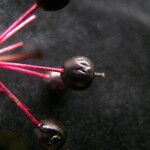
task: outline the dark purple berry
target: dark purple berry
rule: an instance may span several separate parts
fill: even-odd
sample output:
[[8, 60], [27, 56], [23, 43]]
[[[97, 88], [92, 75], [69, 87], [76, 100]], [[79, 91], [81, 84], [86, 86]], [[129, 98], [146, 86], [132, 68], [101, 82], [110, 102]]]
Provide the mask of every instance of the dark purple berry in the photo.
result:
[[46, 147], [51, 150], [58, 150], [62, 147], [64, 143], [66, 138], [66, 134], [65, 134], [63, 126], [59, 123], [55, 121], [51, 120], [44, 120], [46, 121], [42, 121], [42, 125], [38, 127], [35, 131], [36, 134], [42, 144]]
[[60, 93], [64, 92], [66, 87], [63, 80], [62, 81], [61, 74], [57, 72], [48, 72], [48, 73], [50, 77], [51, 78], [47, 81], [49, 90], [53, 93]]
[[68, 4], [70, 0], [37, 0], [37, 4], [45, 10], [48, 11], [55, 11], [63, 8]]
[[80, 56], [76, 56], [78, 57], [74, 57], [66, 61], [63, 66], [64, 70], [64, 72], [61, 77], [67, 86], [75, 90], [83, 90], [89, 87], [91, 84], [93, 80], [94, 76], [94, 65], [91, 60], [90, 60], [86, 57]]

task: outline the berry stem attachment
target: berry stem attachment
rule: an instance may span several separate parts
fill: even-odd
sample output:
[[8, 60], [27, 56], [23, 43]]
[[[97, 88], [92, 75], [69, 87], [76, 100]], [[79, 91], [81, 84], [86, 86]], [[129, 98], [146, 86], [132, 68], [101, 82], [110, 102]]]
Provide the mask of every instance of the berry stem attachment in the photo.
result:
[[104, 72], [100, 73], [101, 72], [96, 72], [93, 74], [97, 77], [105, 78], [106, 76], [106, 74]]
[[27, 64], [13, 63], [4, 62], [0, 62], [0, 65], [5, 66], [20, 67], [18, 68], [30, 69], [41, 70], [54, 72], [63, 73], [63, 69], [61, 68], [56, 68], [41, 66], [31, 65]]
[[29, 111], [29, 108], [16, 97], [2, 82], [0, 82], [0, 90], [6, 94], [14, 103], [15, 101], [15, 103], [24, 113], [34, 124], [36, 126], [41, 126], [42, 123], [35, 118]]
[[31, 8], [27, 11], [16, 21], [0, 36], [0, 41], [10, 32], [20, 24], [26, 19], [39, 8], [38, 4], [35, 3]]
[[17, 67], [8, 66], [2, 65], [0, 65], [0, 68], [7, 69], [7, 70], [11, 70], [24, 73], [36, 76], [44, 79], [44, 80], [48, 80], [49, 79], [49, 75], [47, 74], [42, 73], [38, 72], [25, 69]]
[[20, 42], [16, 43], [7, 47], [6, 47], [2, 49], [0, 49], [0, 54], [2, 54], [16, 49], [23, 46], [25, 44], [23, 42]]
[[41, 58], [41, 52], [38, 50], [32, 50], [32, 51], [19, 54], [10, 55], [0, 56], [0, 62], [2, 62], [15, 61], [22, 60], [30, 58]]
[[7, 35], [6, 33], [6, 37], [5, 35], [1, 40], [0, 38], [0, 46], [2, 44], [7, 40], [14, 35], [20, 30], [32, 22], [37, 18], [35, 15], [33, 15], [20, 24], [15, 28], [11, 30]]

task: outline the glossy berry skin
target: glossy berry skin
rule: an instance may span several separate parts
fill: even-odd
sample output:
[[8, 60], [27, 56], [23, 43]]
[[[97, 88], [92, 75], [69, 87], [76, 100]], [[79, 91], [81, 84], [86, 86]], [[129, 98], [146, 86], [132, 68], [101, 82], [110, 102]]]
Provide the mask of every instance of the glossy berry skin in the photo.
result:
[[51, 120], [46, 120], [41, 122], [44, 123], [36, 129], [35, 132], [40, 141], [47, 149], [54, 150], [58, 150], [62, 147], [65, 142], [66, 138], [66, 132], [65, 134], [63, 126], [59, 123], [55, 121]]
[[68, 4], [70, 0], [37, 0], [37, 4], [45, 10], [48, 11], [55, 11], [63, 8]]
[[66, 88], [65, 84], [61, 77], [61, 74], [57, 72], [48, 72], [48, 73], [50, 77], [50, 78], [47, 82], [49, 90], [50, 90], [50, 92], [55, 94], [64, 92]]
[[91, 60], [86, 57], [80, 56], [76, 56], [78, 57], [74, 57], [66, 61], [63, 66], [64, 70], [64, 71], [61, 76], [66, 85], [71, 88], [75, 90], [83, 90], [89, 87], [91, 84], [93, 80], [94, 76], [94, 65]]

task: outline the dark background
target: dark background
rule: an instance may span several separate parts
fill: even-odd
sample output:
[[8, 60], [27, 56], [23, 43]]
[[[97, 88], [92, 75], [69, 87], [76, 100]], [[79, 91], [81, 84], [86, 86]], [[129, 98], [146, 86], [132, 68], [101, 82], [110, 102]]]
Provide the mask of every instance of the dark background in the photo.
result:
[[[140, 149], [149, 150], [150, 148], [150, 73], [149, 69], [150, 65], [150, 0], [72, 0], [70, 4], [64, 9], [56, 12], [44, 12], [42, 9], [37, 11], [38, 20], [19, 33], [1, 47], [22, 40], [27, 43], [23, 49], [16, 51], [21, 52], [27, 51], [33, 48], [41, 48], [44, 54], [43, 60], [34, 60], [30, 59], [22, 62], [42, 65], [55, 66], [61, 66], [65, 60], [73, 56], [82, 55], [89, 57], [95, 64], [96, 71], [104, 71], [108, 74], [106, 79], [96, 79], [90, 88], [82, 92], [68, 91], [61, 96], [51, 95], [45, 82], [35, 77], [25, 75], [10, 71], [0, 70], [0, 79], [24, 102], [30, 107], [32, 112], [40, 119], [52, 118], [58, 120], [64, 124], [68, 133], [68, 138], [64, 150], [71, 150], [142, 150]], [[3, 93], [0, 97], [0, 126], [1, 136], [7, 132], [8, 131], [12, 138], [4, 137], [0, 138], [0, 142], [9, 149], [23, 149], [25, 143], [25, 149], [34, 149], [39, 150], [43, 149], [38, 143], [33, 131], [33, 125], [16, 107]], [[28, 8], [34, 3], [34, 0], [0, 0], [0, 34]], [[23, 139], [22, 144], [19, 144], [20, 148], [15, 147], [15, 137]]]

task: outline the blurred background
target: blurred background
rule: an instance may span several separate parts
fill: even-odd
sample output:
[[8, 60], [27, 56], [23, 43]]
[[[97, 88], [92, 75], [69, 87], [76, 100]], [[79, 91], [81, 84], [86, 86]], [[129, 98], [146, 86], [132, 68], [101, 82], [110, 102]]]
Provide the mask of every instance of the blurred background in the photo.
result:
[[[62, 95], [52, 95], [48, 89], [48, 85], [44, 81], [32, 76], [27, 76], [23, 74], [4, 70], [0, 70], [0, 78], [5, 84], [12, 91], [24, 102], [31, 108], [31, 112], [38, 118], [42, 120], [49, 118], [55, 119], [63, 123], [67, 131], [68, 135], [64, 150], [118, 150], [122, 149], [127, 150], [150, 150], [150, 69], [150, 0], [81, 0], [71, 0], [70, 4], [65, 9], [55, 12], [46, 12], [40, 9], [36, 13], [38, 17], [36, 21], [14, 36], [7, 42], [1, 46], [1, 48], [9, 44], [22, 40], [27, 44], [16, 52], [25, 52], [35, 48], [42, 48], [43, 58], [37, 60], [33, 59], [29, 59], [21, 62], [55, 67], [60, 66], [69, 58], [73, 56], [82, 55], [90, 58], [95, 64], [95, 69], [99, 72], [103, 71], [107, 73], [107, 78], [101, 80], [97, 78], [89, 89], [79, 92], [68, 90]], [[0, 138], [0, 149], [15, 150], [33, 149], [38, 150], [45, 149], [38, 142], [34, 133], [34, 129], [33, 125], [15, 105], [4, 95], [4, 94], [0, 94]], [[33, 0], [0, 0], [0, 34], [36, 1]]]

